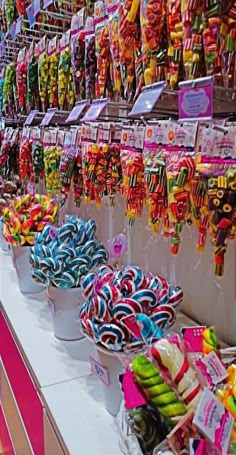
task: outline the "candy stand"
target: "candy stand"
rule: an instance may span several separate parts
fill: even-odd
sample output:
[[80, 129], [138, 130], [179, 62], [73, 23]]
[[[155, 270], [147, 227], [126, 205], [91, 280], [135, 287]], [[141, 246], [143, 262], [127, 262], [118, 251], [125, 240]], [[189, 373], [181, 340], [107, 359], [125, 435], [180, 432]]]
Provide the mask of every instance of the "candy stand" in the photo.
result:
[[181, 2], [170, 0], [103, 0], [89, 2], [0, 0], [0, 391], [0, 448], [4, 454], [34, 455], [111, 455], [231, 455], [236, 452], [236, 316], [235, 310], [236, 166], [236, 6], [234, 2], [201, 0]]

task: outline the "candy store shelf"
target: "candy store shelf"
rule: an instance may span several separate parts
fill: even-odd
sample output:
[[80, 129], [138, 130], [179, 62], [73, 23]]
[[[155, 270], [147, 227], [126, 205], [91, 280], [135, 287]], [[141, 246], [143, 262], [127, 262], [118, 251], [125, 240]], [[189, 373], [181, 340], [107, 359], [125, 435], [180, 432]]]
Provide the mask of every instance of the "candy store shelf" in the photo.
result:
[[[54, 424], [56, 432], [59, 434], [68, 450], [70, 455], [90, 455], [94, 452], [98, 455], [118, 455], [122, 453], [119, 447], [117, 431], [115, 420], [106, 412], [103, 401], [102, 384], [92, 375], [89, 360], [89, 355], [95, 356], [93, 345], [86, 339], [76, 342], [67, 342], [58, 340], [53, 336], [52, 329], [51, 316], [44, 293], [34, 296], [25, 296], [20, 293], [17, 284], [17, 278], [10, 254], [0, 251], [0, 299], [4, 314], [17, 341], [18, 346], [36, 384], [44, 405]], [[193, 321], [180, 313], [176, 325], [176, 330], [185, 325], [194, 325]]]

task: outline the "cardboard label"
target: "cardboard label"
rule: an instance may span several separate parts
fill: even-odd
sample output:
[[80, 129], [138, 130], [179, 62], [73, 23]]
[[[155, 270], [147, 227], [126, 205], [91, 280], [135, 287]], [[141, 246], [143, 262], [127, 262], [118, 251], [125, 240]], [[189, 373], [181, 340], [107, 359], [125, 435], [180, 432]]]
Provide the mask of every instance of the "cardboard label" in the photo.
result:
[[82, 121], [96, 121], [100, 115], [107, 105], [109, 101], [109, 99], [105, 99], [101, 101], [99, 100], [92, 102], [91, 106], [89, 108], [82, 119]]
[[208, 120], [212, 119], [213, 115], [213, 85], [211, 84], [200, 87], [198, 86], [194, 88], [185, 87], [181, 87], [178, 92], [178, 99], [179, 119], [183, 121], [190, 120]]
[[206, 329], [206, 326], [194, 326], [192, 327], [182, 327], [181, 331], [185, 345], [186, 351], [189, 352], [202, 352], [202, 345], [203, 341], [202, 336], [203, 331]]
[[189, 441], [189, 455], [205, 455], [206, 453], [206, 443], [205, 439], [190, 438]]
[[195, 416], [193, 422], [202, 434], [215, 446], [219, 453], [223, 455], [227, 455], [229, 446], [232, 429], [234, 421], [233, 417], [228, 413], [222, 404], [212, 392], [206, 387], [203, 392], [202, 397], [196, 411]]
[[215, 385], [222, 382], [228, 375], [227, 371], [215, 352], [211, 351], [205, 358], [199, 359], [194, 362], [198, 369], [200, 370], [210, 387], [211, 388]]
[[108, 371], [106, 367], [105, 367], [96, 360], [91, 356], [89, 356], [91, 367], [92, 372], [96, 375], [96, 377], [100, 380], [108, 387], [110, 386], [110, 380]]

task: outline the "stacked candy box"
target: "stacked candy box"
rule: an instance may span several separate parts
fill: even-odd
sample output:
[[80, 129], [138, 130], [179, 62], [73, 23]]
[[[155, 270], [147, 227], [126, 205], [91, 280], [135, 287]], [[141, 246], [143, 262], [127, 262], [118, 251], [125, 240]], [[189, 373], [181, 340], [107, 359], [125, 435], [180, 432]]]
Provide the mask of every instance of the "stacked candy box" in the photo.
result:
[[47, 288], [49, 306], [53, 316], [53, 323], [54, 335], [58, 338], [66, 340], [74, 340], [82, 337], [78, 323], [77, 324], [79, 307], [82, 303], [83, 299], [80, 286], [81, 280], [91, 269], [95, 269], [108, 261], [108, 254], [104, 246], [96, 237], [96, 226], [95, 221], [91, 219], [87, 221], [69, 216], [66, 220], [65, 224], [57, 229], [52, 226], [46, 226], [42, 232], [37, 235], [35, 244], [31, 250], [30, 261], [32, 268], [32, 277], [38, 283], [44, 284]]
[[166, 280], [157, 276], [147, 275], [139, 267], [127, 266], [115, 271], [110, 265], [103, 265], [85, 277], [81, 285], [85, 301], [80, 310], [80, 320], [82, 332], [94, 343], [96, 354], [100, 363], [105, 367], [109, 374], [109, 383], [104, 387], [105, 401], [105, 407], [110, 414], [116, 415], [120, 407], [122, 396], [118, 376], [123, 372], [123, 366], [127, 356], [132, 355], [136, 350], [141, 350], [155, 338], [162, 337], [163, 331], [171, 327], [176, 318], [175, 310], [181, 303], [183, 296], [183, 290], [177, 286], [172, 287]]
[[122, 387], [126, 412], [123, 417], [130, 429], [126, 431], [137, 437], [140, 447], [136, 454], [168, 455], [191, 454], [211, 455], [236, 453], [236, 426], [235, 422], [236, 416], [236, 381], [235, 348], [220, 349], [214, 328], [206, 328], [201, 334], [202, 346], [199, 353], [193, 355], [189, 351], [189, 346], [177, 335], [171, 334], [155, 342], [150, 350], [135, 356], [126, 368], [122, 378]]

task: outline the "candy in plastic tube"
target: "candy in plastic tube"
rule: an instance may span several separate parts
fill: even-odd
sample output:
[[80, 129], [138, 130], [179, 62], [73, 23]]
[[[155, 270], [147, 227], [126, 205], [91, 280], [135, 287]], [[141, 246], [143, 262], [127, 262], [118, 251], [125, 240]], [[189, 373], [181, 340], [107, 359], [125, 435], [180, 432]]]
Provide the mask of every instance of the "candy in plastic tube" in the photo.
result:
[[70, 56], [70, 49], [69, 45], [70, 39], [70, 31], [66, 32], [60, 40], [60, 56], [58, 66], [58, 98], [59, 108], [62, 109], [65, 107], [66, 95], [68, 91], [68, 86], [70, 75], [70, 65], [71, 61]]
[[45, 112], [47, 108], [48, 105], [47, 100], [47, 92], [48, 72], [49, 68], [48, 64], [47, 45], [46, 37], [44, 36], [40, 41], [38, 45], [38, 78], [39, 94], [43, 111]]
[[110, 48], [112, 63], [112, 80], [114, 84], [114, 94], [116, 98], [120, 96], [122, 92], [121, 74], [120, 61], [120, 50], [118, 30], [118, 8], [113, 13], [109, 15], [108, 25], [109, 31], [109, 36]]
[[179, 393], [185, 404], [188, 409], [196, 409], [197, 406], [201, 397], [202, 392], [200, 384], [195, 372], [189, 363], [184, 353], [180, 350], [178, 346], [166, 339], [162, 339], [154, 344], [151, 350], [153, 358], [156, 360], [160, 368], [163, 367], [169, 372], [171, 379], [176, 386]]
[[16, 72], [16, 80], [18, 95], [19, 109], [20, 107], [21, 112], [25, 112], [26, 106], [26, 101], [27, 79], [27, 67], [26, 54], [26, 50], [25, 48], [20, 51], [19, 52], [17, 59]]
[[150, 362], [144, 355], [138, 355], [133, 359], [131, 366], [133, 372], [136, 380], [146, 393], [150, 400], [152, 404], [157, 407], [158, 411], [168, 419], [172, 425], [176, 425], [176, 418], [186, 414], [187, 410], [184, 404], [180, 402], [176, 394], [164, 380], [155, 365]]
[[181, 2], [177, 2], [174, 0], [168, 0], [166, 6], [167, 29], [168, 47], [167, 52], [169, 64], [167, 79], [169, 83], [171, 88], [175, 88], [177, 85], [180, 77], [180, 73], [182, 65], [182, 57], [183, 59], [182, 50], [183, 28], [181, 17]]
[[86, 99], [93, 99], [95, 96], [95, 81], [97, 70], [97, 65], [95, 47], [95, 35], [96, 34], [92, 33], [85, 36], [85, 85]]
[[73, 78], [75, 98], [77, 101], [85, 99], [85, 32], [81, 31], [72, 39], [71, 46], [71, 61]]
[[57, 82], [58, 66], [59, 61], [58, 42], [57, 37], [54, 37], [53, 39], [48, 42], [48, 47], [47, 51], [48, 59], [48, 71], [47, 90], [49, 105], [50, 108], [59, 106], [58, 105], [58, 86]]
[[37, 48], [32, 45], [29, 50], [28, 54], [28, 58], [27, 81], [27, 107], [29, 110], [34, 109], [39, 109], [40, 107], [39, 89], [38, 80], [38, 67], [37, 52]]

